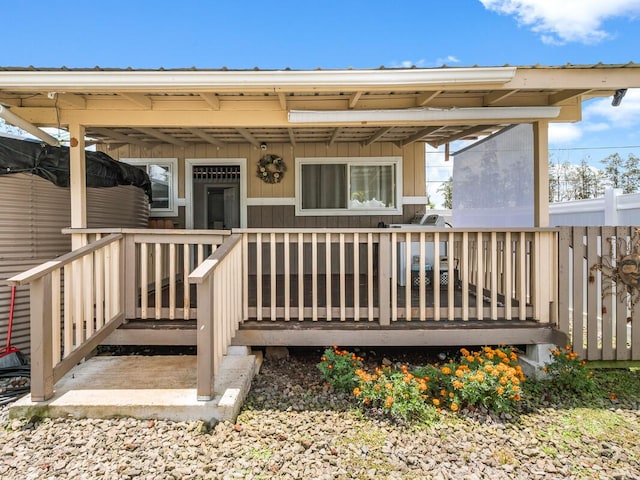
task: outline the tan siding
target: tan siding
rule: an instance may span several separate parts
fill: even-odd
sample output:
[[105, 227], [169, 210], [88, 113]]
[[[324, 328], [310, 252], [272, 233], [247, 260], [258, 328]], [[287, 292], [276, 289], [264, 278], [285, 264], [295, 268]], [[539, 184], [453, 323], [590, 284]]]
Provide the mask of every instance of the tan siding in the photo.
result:
[[376, 228], [379, 222], [383, 222], [387, 225], [393, 223], [404, 223], [409, 221], [416, 213], [425, 211], [422, 205], [406, 205], [403, 209], [403, 215], [391, 216], [334, 216], [330, 217], [300, 216], [295, 216], [295, 206], [248, 206], [248, 228], [269, 228], [273, 227], [284, 228]]
[[[231, 144], [220, 147], [208, 144], [198, 144], [183, 148], [170, 145], [160, 145], [150, 149], [133, 145], [107, 152], [114, 158], [160, 158], [165, 157], [178, 159], [179, 165], [178, 196], [183, 199], [185, 190], [184, 166], [186, 158], [247, 158], [247, 198], [293, 198], [295, 194], [295, 157], [320, 157], [403, 156], [403, 172], [402, 179], [404, 196], [424, 196], [426, 191], [424, 166], [425, 162], [425, 145], [417, 142], [401, 148], [391, 143], [377, 142], [367, 146], [363, 146], [357, 143], [336, 143], [330, 146], [325, 143], [311, 143], [297, 144], [292, 148], [290, 144], [271, 144], [266, 152], [282, 156], [286, 163], [287, 171], [282, 182], [278, 184], [268, 184], [260, 180], [256, 175], [256, 163], [265, 153], [251, 144]], [[272, 226], [309, 227], [321, 228], [335, 226], [372, 227], [380, 222], [391, 223], [401, 223], [411, 218], [413, 212], [422, 211], [423, 206], [404, 206], [403, 216], [382, 216], [368, 217], [364, 216], [328, 217], [295, 217], [293, 206], [248, 207], [246, 224], [250, 227], [268, 227]], [[184, 209], [181, 207], [179, 216], [175, 220], [180, 227], [184, 226]]]

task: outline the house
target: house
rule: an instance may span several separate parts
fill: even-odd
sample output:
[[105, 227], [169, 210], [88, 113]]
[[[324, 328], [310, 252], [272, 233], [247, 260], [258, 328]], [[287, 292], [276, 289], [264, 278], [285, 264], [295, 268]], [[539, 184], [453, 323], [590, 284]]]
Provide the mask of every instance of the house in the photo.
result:
[[[591, 65], [353, 70], [157, 70], [0, 68], [0, 112], [33, 126], [61, 126], [70, 130], [71, 194], [71, 253], [10, 279], [13, 284], [31, 284], [32, 343], [38, 344], [32, 398], [49, 398], [58, 379], [98, 344], [196, 344], [198, 348], [198, 398], [212, 398], [213, 377], [229, 345], [458, 345], [559, 343], [570, 337], [578, 351], [639, 360], [640, 326], [632, 304], [633, 331], [628, 339], [617, 326], [628, 314], [622, 288], [608, 325], [618, 332], [616, 347], [599, 345], [593, 327], [584, 328], [578, 307], [587, 301], [578, 287], [589, 279], [577, 247], [592, 264], [598, 263], [597, 248], [583, 246], [583, 237], [605, 244], [605, 235], [549, 228], [548, 183], [548, 127], [550, 122], [578, 122], [585, 99], [613, 96], [624, 89], [640, 87], [640, 68], [633, 63], [621, 65]], [[435, 146], [487, 136], [519, 123], [531, 130], [532, 225], [514, 228], [454, 228], [408, 225], [416, 215], [421, 219], [425, 213], [425, 143]], [[89, 229], [86, 218], [85, 147], [89, 142], [118, 160], [146, 168], [153, 183], [152, 219], [171, 223], [172, 229]], [[71, 282], [61, 295], [60, 272]], [[575, 277], [570, 291], [568, 275]]]

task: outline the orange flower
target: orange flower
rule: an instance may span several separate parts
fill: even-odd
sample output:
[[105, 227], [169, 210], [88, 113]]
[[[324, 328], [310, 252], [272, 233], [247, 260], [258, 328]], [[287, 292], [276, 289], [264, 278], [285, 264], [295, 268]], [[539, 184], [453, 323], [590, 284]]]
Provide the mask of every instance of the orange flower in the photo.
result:
[[501, 386], [500, 385], [497, 389], [497, 391], [498, 395], [502, 395], [504, 392], [504, 388]]
[[464, 384], [463, 383], [463, 382], [456, 380], [455, 379], [452, 383], [453, 387], [456, 389], [462, 388]]
[[447, 393], [445, 389], [441, 389], [440, 392], [440, 396], [445, 397]]
[[332, 370], [334, 368], [332, 364], [329, 364], [328, 367], [328, 369]]
[[353, 390], [353, 394], [357, 397], [359, 397], [361, 394], [361, 390], [357, 387], [356, 386]]
[[470, 352], [465, 348], [461, 348], [463, 349], [460, 349], [460, 353], [464, 356], [466, 357], [469, 356]]
[[322, 362], [326, 362], [327, 361], [326, 357], [323, 356], [321, 359]]
[[391, 408], [392, 405], [394, 401], [393, 397], [389, 396], [387, 396], [385, 402], [386, 409], [387, 408]]
[[380, 385], [375, 385], [374, 388], [376, 391], [380, 391], [381, 388]]
[[474, 362], [474, 357], [470, 355], [466, 357], [466, 360], [471, 363]]
[[371, 403], [371, 399], [369, 397], [365, 397], [364, 402], [367, 405]]
[[611, 393], [607, 396], [612, 400], [616, 400], [617, 399], [617, 395], [615, 393]]
[[520, 395], [515, 395], [514, 398], [515, 401], [520, 401], [521, 399]]
[[435, 399], [432, 399], [433, 404], [436, 406], [437, 406], [441, 403], [440, 402], [437, 398], [433, 398]]
[[452, 403], [450, 407], [451, 410], [455, 412], [456, 411], [458, 411], [459, 407], [456, 403]]
[[444, 375], [448, 375], [452, 373], [451, 369], [447, 366], [444, 366], [441, 370], [441, 371]]
[[460, 378], [464, 376], [464, 371], [460, 369], [457, 369], [455, 373], [456, 377]]

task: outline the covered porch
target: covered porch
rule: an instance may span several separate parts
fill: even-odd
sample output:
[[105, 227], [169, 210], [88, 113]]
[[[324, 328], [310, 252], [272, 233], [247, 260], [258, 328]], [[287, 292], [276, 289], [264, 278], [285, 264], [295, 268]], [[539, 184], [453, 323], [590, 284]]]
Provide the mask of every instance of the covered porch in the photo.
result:
[[[427, 345], [542, 344], [581, 340], [578, 283], [564, 284], [587, 274], [567, 254], [582, 245], [576, 232], [569, 246], [561, 230], [548, 227], [548, 123], [579, 121], [583, 100], [615, 94], [616, 90], [640, 85], [636, 64], [620, 66], [498, 67], [352, 71], [94, 71], [4, 70], [0, 72], [0, 100], [25, 121], [38, 126], [61, 124], [70, 131], [70, 176], [72, 252], [10, 279], [11, 284], [30, 287], [32, 379], [32, 399], [39, 402], [54, 397], [56, 383], [99, 345], [197, 345], [196, 397], [206, 402], [215, 397], [215, 379], [229, 348], [298, 345]], [[530, 226], [514, 228], [444, 228], [407, 226], [416, 214], [423, 215], [428, 199], [425, 183], [425, 144], [448, 147], [454, 141], [480, 138], [516, 124], [529, 124], [532, 132], [533, 217]], [[150, 211], [153, 221], [172, 228], [87, 230], [84, 151], [89, 143], [117, 159], [164, 172]], [[623, 358], [638, 359], [637, 332], [614, 347], [582, 347], [585, 352], [613, 352]], [[289, 166], [265, 182], [258, 170], [266, 154]], [[316, 171], [328, 180], [307, 199]], [[375, 177], [376, 187], [351, 187]], [[226, 215], [210, 215], [219, 207]]]

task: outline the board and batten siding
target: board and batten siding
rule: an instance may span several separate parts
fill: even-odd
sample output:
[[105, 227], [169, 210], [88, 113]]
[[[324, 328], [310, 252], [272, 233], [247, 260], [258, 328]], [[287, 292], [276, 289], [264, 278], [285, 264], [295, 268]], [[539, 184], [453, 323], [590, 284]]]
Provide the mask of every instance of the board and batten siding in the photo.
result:
[[[0, 345], [4, 347], [7, 338], [11, 296], [11, 289], [4, 280], [70, 251], [72, 246], [70, 236], [62, 234], [61, 230], [70, 226], [70, 189], [59, 187], [37, 176], [28, 174], [0, 175], [0, 203], [2, 207], [0, 224]], [[108, 188], [87, 188], [87, 219], [89, 228], [116, 227], [146, 227], [148, 220], [148, 199], [141, 189], [131, 186], [120, 186]], [[12, 344], [24, 352], [29, 352], [29, 286], [17, 288], [14, 309]]]
[[[379, 222], [389, 223], [402, 223], [412, 218], [415, 213], [424, 211], [424, 205], [404, 205], [403, 215], [361, 216], [295, 216], [295, 205], [278, 205], [278, 199], [295, 199], [295, 158], [304, 157], [372, 157], [399, 156], [403, 157], [402, 176], [403, 197], [424, 197], [426, 193], [425, 172], [425, 143], [416, 142], [402, 147], [386, 142], [378, 142], [364, 147], [358, 143], [338, 143], [331, 145], [324, 143], [282, 144], [269, 144], [265, 153], [279, 155], [284, 159], [287, 169], [282, 182], [275, 184], [266, 184], [256, 175], [256, 164], [265, 152], [250, 144], [230, 144], [218, 147], [210, 144], [196, 144], [185, 147], [170, 145], [159, 145], [152, 148], [135, 145], [126, 145], [119, 148], [104, 151], [114, 158], [177, 158], [179, 179], [178, 184], [178, 198], [185, 198], [185, 159], [211, 159], [213, 165], [216, 158], [247, 158], [247, 197], [250, 204], [257, 201], [261, 205], [248, 205], [247, 210], [247, 227], [252, 228], [289, 227], [293, 228], [316, 227], [322, 228], [351, 227], [376, 227]], [[177, 228], [185, 228], [185, 208], [180, 206], [178, 217], [173, 217]], [[274, 205], [268, 204], [272, 198]]]

